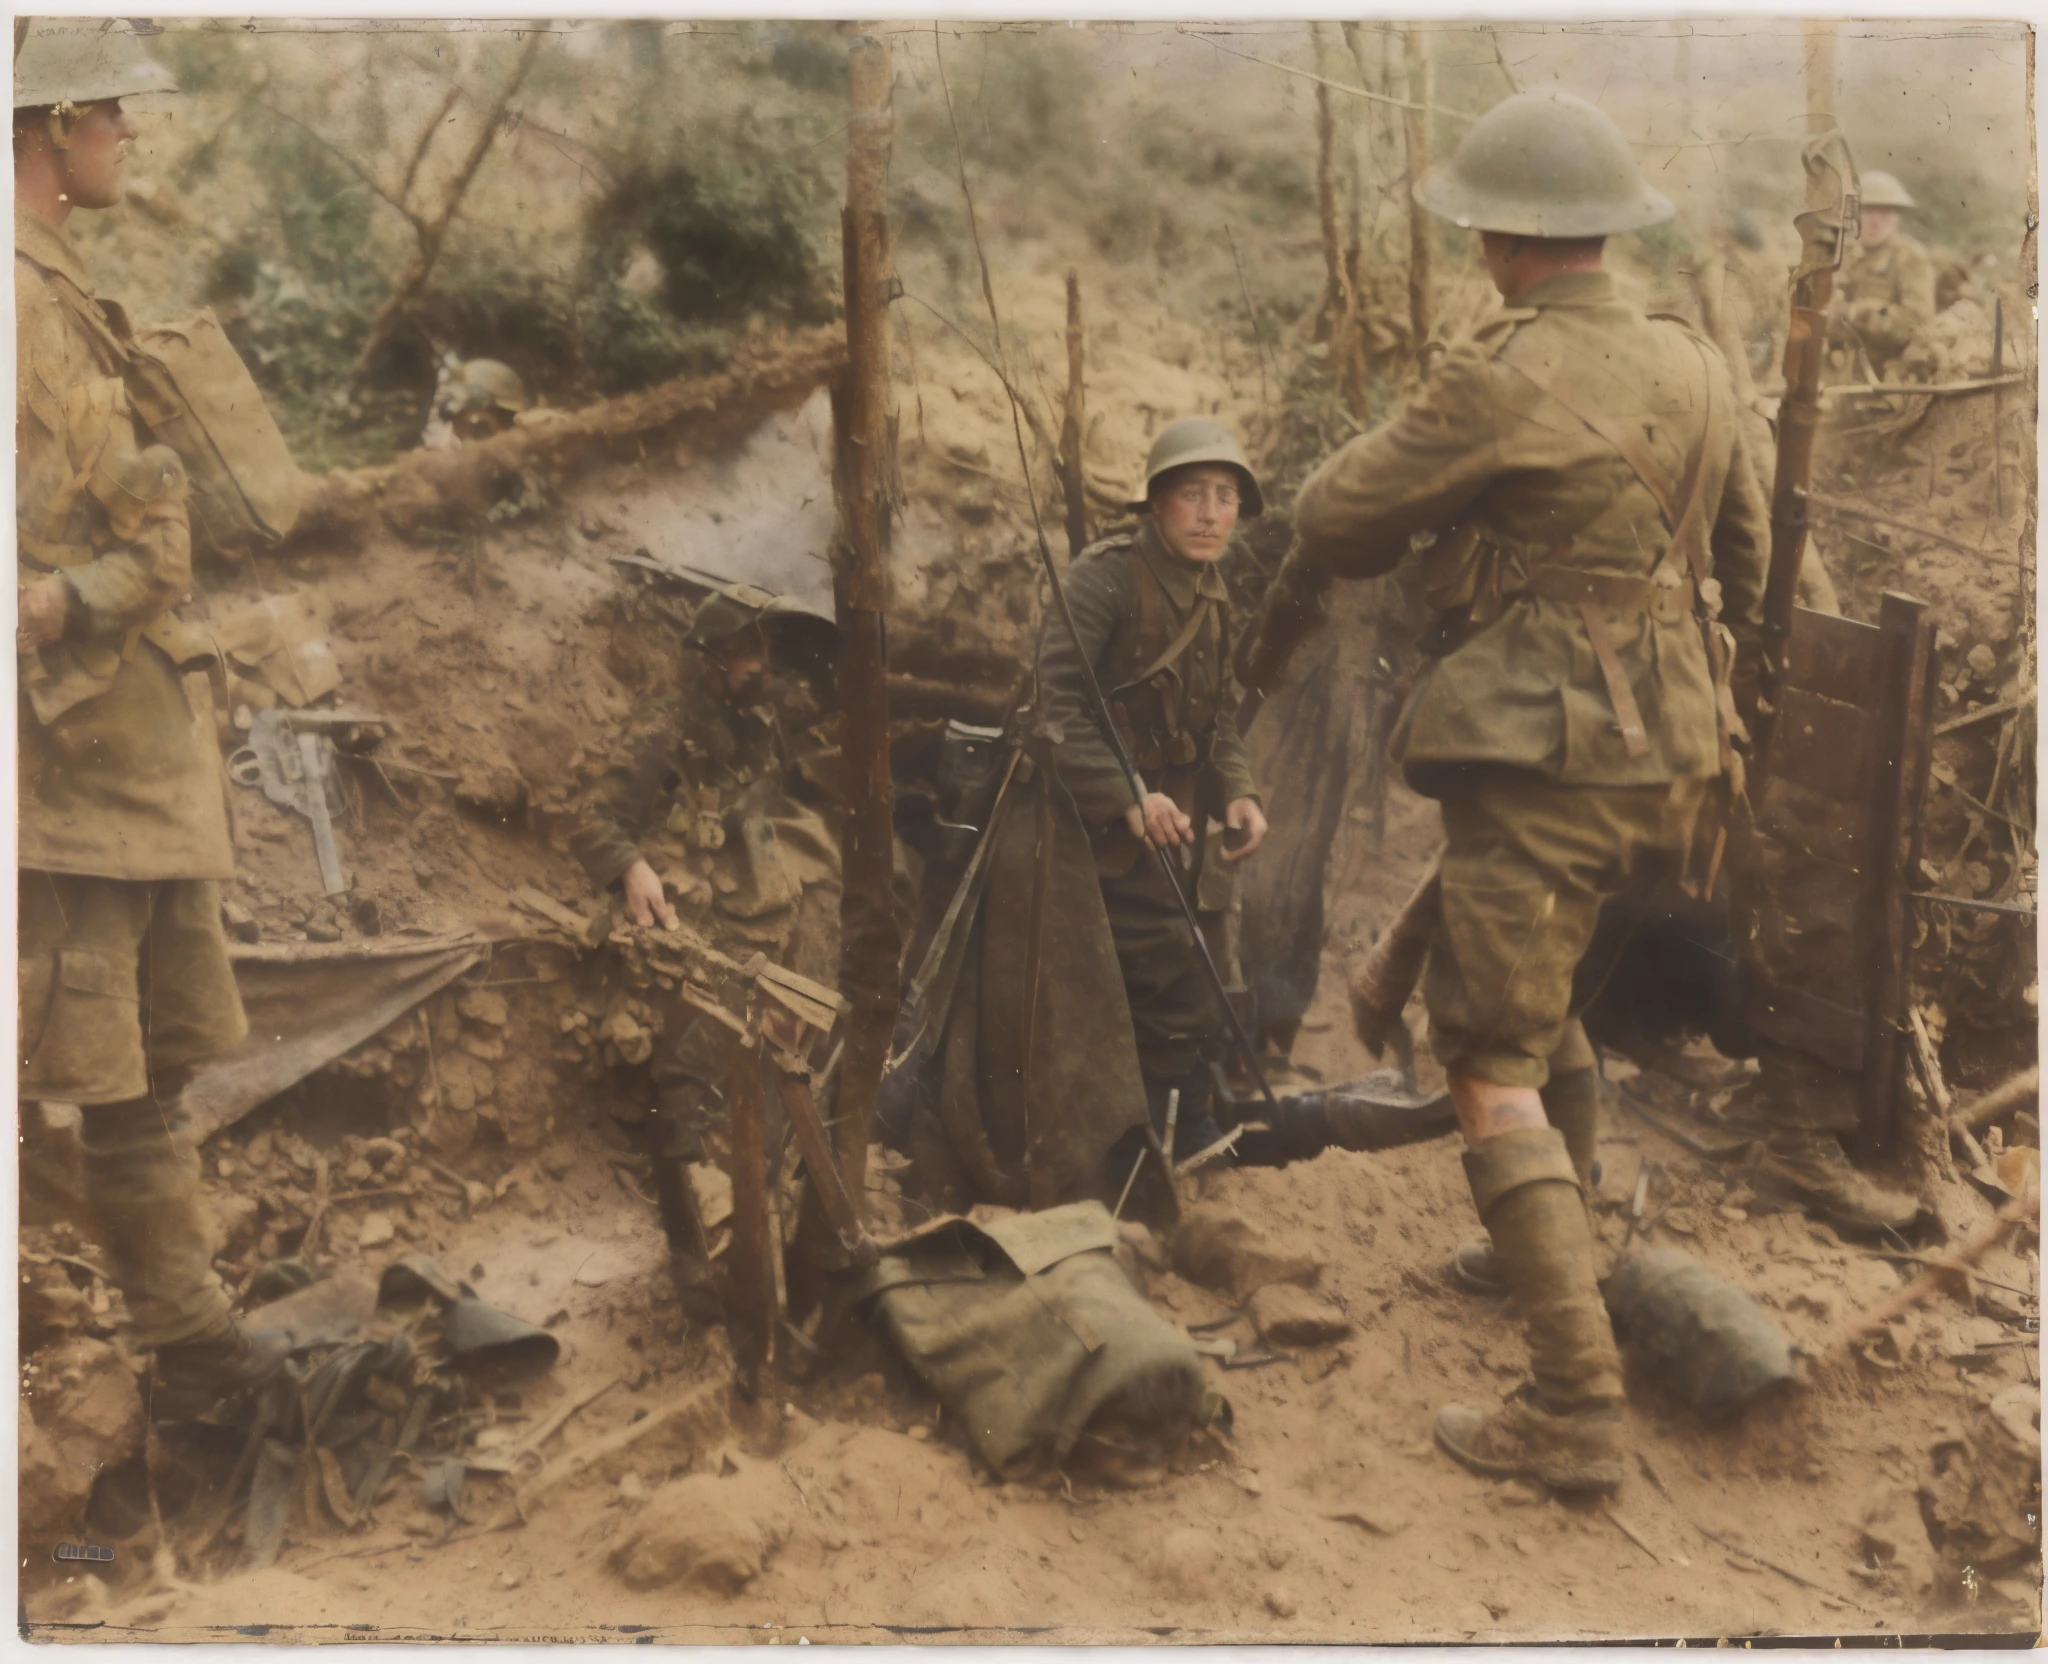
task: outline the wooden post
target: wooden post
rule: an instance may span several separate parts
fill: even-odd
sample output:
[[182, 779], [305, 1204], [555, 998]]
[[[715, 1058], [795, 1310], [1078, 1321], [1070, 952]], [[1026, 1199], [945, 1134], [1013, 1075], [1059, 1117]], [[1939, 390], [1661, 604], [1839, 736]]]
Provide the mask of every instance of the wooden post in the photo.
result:
[[894, 846], [885, 624], [892, 509], [896, 489], [895, 426], [890, 389], [890, 304], [898, 289], [883, 195], [893, 142], [892, 59], [886, 41], [860, 34], [849, 51], [852, 112], [848, 136], [847, 202], [843, 218], [844, 284], [848, 365], [834, 390], [835, 490], [839, 521], [834, 557], [836, 615], [840, 628], [841, 737], [849, 796], [843, 824], [841, 990], [851, 1003], [837, 1097], [838, 1153], [848, 1191], [858, 1205], [865, 1197], [868, 1146], [877, 1094], [898, 1011], [901, 944], [893, 896]]
[[[1349, 274], [1345, 267], [1338, 207], [1335, 159], [1335, 123], [1330, 86], [1320, 78], [1315, 86], [1317, 153], [1315, 183], [1325, 269], [1325, 287], [1316, 322], [1316, 339], [1332, 344], [1333, 356], [1339, 342], [1343, 323], [1351, 309]], [[1326, 36], [1327, 25], [1318, 21], [1312, 25], [1319, 71], [1327, 68]]]
[[741, 1394], [751, 1401], [758, 1389], [760, 1371], [769, 1358], [777, 1313], [776, 1282], [771, 1257], [777, 1246], [772, 1240], [766, 1178], [766, 1148], [763, 1118], [760, 1043], [752, 1035], [727, 1031], [726, 1103], [730, 1141], [733, 1194], [731, 1265], [732, 1300], [728, 1309], [728, 1330], [737, 1362]]
[[1066, 280], [1067, 312], [1066, 335], [1068, 375], [1059, 448], [1059, 462], [1070, 560], [1078, 558], [1088, 541], [1087, 533], [1083, 447], [1085, 433], [1084, 350], [1080, 289], [1077, 269], [1070, 268]]
[[1433, 101], [1433, 74], [1428, 40], [1421, 25], [1408, 25], [1403, 35], [1409, 101], [1424, 108], [1410, 108], [1406, 113], [1408, 203], [1410, 231], [1409, 287], [1411, 331], [1418, 356], [1429, 339], [1431, 326], [1432, 232], [1429, 213], [1415, 198], [1414, 187], [1428, 172], [1430, 148], [1427, 108]]
[[1932, 642], [1934, 631], [1924, 603], [1888, 591], [1881, 598], [1879, 624], [1886, 641], [1884, 682], [1876, 691], [1879, 713], [1868, 848], [1874, 873], [1865, 916], [1863, 1001], [1867, 1017], [1867, 1054], [1860, 1087], [1860, 1143], [1866, 1155], [1888, 1154], [1900, 1138], [1900, 1037], [1910, 1017], [1912, 947], [1908, 902], [1919, 855], [1919, 822], [1930, 753], [1933, 687]]

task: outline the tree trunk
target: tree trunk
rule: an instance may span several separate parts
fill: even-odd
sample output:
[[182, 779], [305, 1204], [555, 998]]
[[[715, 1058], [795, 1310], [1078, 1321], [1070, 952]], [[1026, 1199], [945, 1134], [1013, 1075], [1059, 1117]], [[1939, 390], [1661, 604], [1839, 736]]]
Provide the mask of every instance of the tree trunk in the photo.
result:
[[1070, 560], [1077, 558], [1088, 543], [1087, 531], [1083, 448], [1085, 433], [1084, 371], [1085, 359], [1078, 271], [1070, 268], [1066, 278], [1067, 308], [1066, 338], [1068, 375], [1059, 448], [1059, 470], [1064, 500], [1066, 529]]
[[1430, 140], [1427, 107], [1433, 100], [1433, 75], [1428, 37], [1420, 26], [1410, 25], [1403, 35], [1409, 101], [1425, 107], [1406, 111], [1408, 205], [1410, 218], [1410, 260], [1409, 275], [1410, 319], [1415, 351], [1419, 354], [1429, 340], [1432, 323], [1431, 291], [1433, 271], [1431, 218], [1414, 195], [1414, 187], [1427, 173], [1430, 163]]
[[835, 392], [835, 486], [841, 526], [835, 553], [835, 593], [841, 633], [841, 731], [850, 795], [844, 824], [841, 987], [851, 1004], [837, 1101], [838, 1151], [848, 1187], [858, 1206], [865, 1198], [868, 1147], [875, 1102], [898, 1011], [901, 944], [893, 897], [894, 851], [885, 629], [892, 508], [897, 485], [890, 387], [890, 304], [897, 285], [883, 195], [893, 141], [892, 60], [886, 41], [860, 35], [849, 52], [853, 118], [849, 128], [847, 202], [843, 222], [847, 368]]

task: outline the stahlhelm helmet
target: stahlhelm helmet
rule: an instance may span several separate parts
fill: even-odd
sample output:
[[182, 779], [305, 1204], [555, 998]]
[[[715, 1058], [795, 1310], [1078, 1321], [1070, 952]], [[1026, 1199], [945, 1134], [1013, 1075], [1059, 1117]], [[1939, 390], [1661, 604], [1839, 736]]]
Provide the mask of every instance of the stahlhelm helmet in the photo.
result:
[[1244, 518], [1255, 517], [1263, 512], [1263, 495], [1257, 478], [1238, 440], [1223, 426], [1207, 419], [1189, 418], [1171, 424], [1156, 437], [1146, 460], [1143, 484], [1135, 499], [1125, 505], [1131, 512], [1145, 511], [1153, 484], [1160, 476], [1177, 468], [1204, 463], [1222, 464], [1237, 470], [1242, 482]]
[[1416, 186], [1416, 198], [1430, 211], [1462, 227], [1539, 238], [1575, 238], [1611, 235], [1658, 223], [1674, 216], [1674, 204], [1644, 180], [1627, 139], [1603, 112], [1585, 100], [1556, 88], [1519, 93], [1494, 106], [1472, 126], [1447, 164], [1434, 170]]

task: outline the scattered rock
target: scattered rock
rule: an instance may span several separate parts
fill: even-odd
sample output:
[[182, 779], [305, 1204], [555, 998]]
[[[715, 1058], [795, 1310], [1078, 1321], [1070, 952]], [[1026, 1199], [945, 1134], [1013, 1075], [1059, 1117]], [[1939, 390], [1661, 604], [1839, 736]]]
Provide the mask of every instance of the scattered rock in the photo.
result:
[[44, 1350], [26, 1361], [19, 1403], [20, 1529], [25, 1541], [46, 1534], [64, 1535], [80, 1525], [95, 1480], [103, 1468], [121, 1465], [140, 1449], [144, 1431], [142, 1399], [134, 1372], [118, 1350], [109, 1342], [78, 1336]]
[[527, 798], [527, 784], [518, 771], [506, 763], [485, 762], [472, 765], [460, 774], [454, 793], [457, 804], [482, 817], [500, 820], [508, 819], [520, 810]]
[[367, 1250], [391, 1242], [395, 1234], [395, 1226], [389, 1216], [381, 1212], [373, 1211], [364, 1216], [359, 1227], [357, 1239], [358, 1248]]
[[1351, 1321], [1333, 1305], [1292, 1284], [1278, 1283], [1258, 1288], [1249, 1301], [1250, 1314], [1257, 1329], [1269, 1344], [1296, 1347], [1331, 1345], [1346, 1338], [1354, 1331]]
[[253, 943], [260, 939], [261, 931], [260, 924], [252, 913], [238, 902], [230, 899], [222, 902], [223, 922], [228, 934], [237, 941]]
[[504, 1028], [508, 1020], [507, 1002], [503, 994], [491, 989], [477, 988], [465, 990], [456, 998], [457, 1009], [464, 1018], [489, 1027]]
[[769, 1499], [759, 1466], [749, 1462], [730, 1478], [698, 1473], [664, 1485], [654, 1492], [626, 1539], [611, 1555], [611, 1564], [628, 1586], [637, 1589], [670, 1588], [687, 1583], [722, 1595], [735, 1595], [757, 1576], [787, 1531], [787, 1517]]
[[1390, 1537], [1405, 1529], [1409, 1522], [1405, 1515], [1381, 1501], [1375, 1499], [1350, 1503], [1330, 1515], [1333, 1520], [1353, 1525], [1379, 1536]]
[[1285, 1251], [1265, 1230], [1232, 1210], [1212, 1203], [1189, 1209], [1173, 1236], [1173, 1261], [1175, 1269], [1190, 1282], [1241, 1298], [1262, 1287], [1278, 1283], [1312, 1286], [1320, 1277], [1321, 1262], [1309, 1256]]
[[1266, 1592], [1264, 1599], [1266, 1607], [1274, 1616], [1284, 1619], [1292, 1618], [1298, 1613], [1299, 1602], [1292, 1592], [1284, 1587], [1276, 1586]]

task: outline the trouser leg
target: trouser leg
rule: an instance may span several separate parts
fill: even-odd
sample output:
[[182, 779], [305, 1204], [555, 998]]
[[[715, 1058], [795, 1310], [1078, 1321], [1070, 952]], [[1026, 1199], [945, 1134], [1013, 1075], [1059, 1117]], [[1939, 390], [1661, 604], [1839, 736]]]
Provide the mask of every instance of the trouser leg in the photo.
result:
[[224, 1323], [230, 1311], [226, 1293], [212, 1267], [213, 1231], [200, 1196], [196, 1158], [154, 1096], [146, 1095], [117, 1103], [82, 1106], [81, 1145], [87, 1194], [112, 1279], [124, 1294], [137, 1345], [150, 1349], [189, 1340]]
[[157, 1348], [186, 1341], [228, 1323], [228, 1298], [211, 1266], [215, 1235], [199, 1189], [197, 1164], [177, 1112], [178, 1095], [194, 1064], [238, 1044], [247, 1031], [219, 923], [218, 885], [197, 880], [153, 884], [25, 871], [20, 878], [19, 968], [22, 1003], [20, 1090], [25, 1099], [76, 1103], [81, 1107], [81, 1168], [88, 1207], [106, 1250], [110, 1275], [123, 1292], [138, 1345]]

